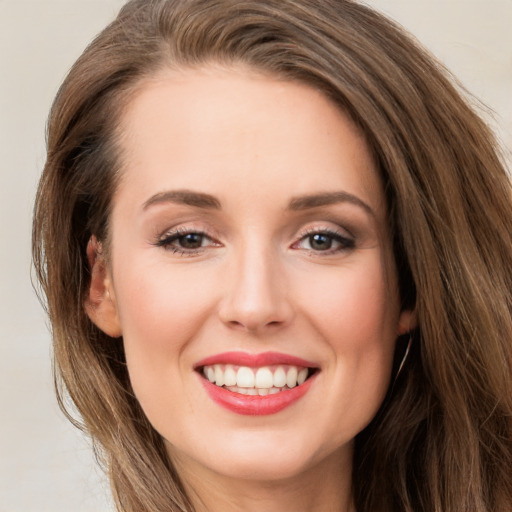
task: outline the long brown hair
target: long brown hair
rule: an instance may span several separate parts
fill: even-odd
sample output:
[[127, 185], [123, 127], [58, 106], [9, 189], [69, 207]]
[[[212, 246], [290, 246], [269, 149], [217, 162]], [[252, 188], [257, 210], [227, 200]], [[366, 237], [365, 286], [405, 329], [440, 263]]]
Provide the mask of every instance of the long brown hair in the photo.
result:
[[275, 76], [310, 84], [334, 100], [362, 128], [384, 181], [403, 306], [415, 307], [418, 321], [407, 362], [393, 384], [375, 420], [357, 437], [354, 464], [354, 493], [358, 512], [492, 512], [512, 510], [512, 189], [490, 130], [463, 100], [441, 67], [395, 24], [369, 8], [349, 0], [132, 0], [84, 52], [68, 75], [54, 102], [48, 125], [48, 154], [35, 205], [33, 233], [33, 259], [47, 302], [53, 333], [58, 398], [65, 411], [68, 394], [81, 416], [73, 421], [92, 436], [99, 458], [108, 469], [118, 510], [125, 512], [191, 511], [191, 506], [160, 438], [146, 419], [130, 388], [121, 340], [110, 338], [94, 326], [83, 309], [90, 278], [85, 249], [92, 234], [108, 245], [109, 207], [122, 166], [117, 140], [119, 114], [142, 81], [164, 66], [189, 67], [209, 62], [242, 63]]

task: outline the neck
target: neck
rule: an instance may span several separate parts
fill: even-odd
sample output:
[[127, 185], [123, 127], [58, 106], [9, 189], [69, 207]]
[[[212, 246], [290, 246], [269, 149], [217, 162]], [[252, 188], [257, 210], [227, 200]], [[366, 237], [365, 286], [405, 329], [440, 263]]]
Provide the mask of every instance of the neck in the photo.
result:
[[175, 461], [179, 473], [196, 512], [255, 512], [282, 512], [283, 510], [295, 512], [355, 512], [351, 487], [352, 453], [344, 459], [337, 453], [295, 476], [277, 480], [259, 480], [239, 479], [212, 472], [205, 468], [191, 465], [189, 460], [184, 466], [179, 461]]

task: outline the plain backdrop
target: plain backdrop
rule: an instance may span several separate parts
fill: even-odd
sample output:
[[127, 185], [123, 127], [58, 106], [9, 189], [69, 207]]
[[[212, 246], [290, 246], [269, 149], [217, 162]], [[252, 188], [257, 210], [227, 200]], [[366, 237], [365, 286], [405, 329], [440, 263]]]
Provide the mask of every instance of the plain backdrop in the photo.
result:
[[[38, 179], [45, 160], [44, 136], [46, 117], [52, 100], [68, 69], [94, 35], [114, 17], [124, 0], [0, 0], [0, 324], [2, 329], [0, 340], [0, 512], [105, 512], [113, 510], [105, 477], [96, 466], [88, 440], [65, 420], [58, 409], [53, 392], [50, 339], [46, 319], [31, 287], [30, 266], [31, 212]], [[466, 88], [495, 113], [483, 110], [487, 120], [498, 134], [506, 151], [511, 152], [512, 142], [512, 0], [372, 0], [367, 3], [391, 15], [406, 27], [457, 75]]]

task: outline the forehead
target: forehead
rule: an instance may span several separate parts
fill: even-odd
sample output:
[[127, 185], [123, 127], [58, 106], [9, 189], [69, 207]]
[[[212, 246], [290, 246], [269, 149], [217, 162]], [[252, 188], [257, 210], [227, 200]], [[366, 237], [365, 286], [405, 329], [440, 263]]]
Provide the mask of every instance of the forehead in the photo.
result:
[[220, 200], [232, 190], [241, 189], [254, 198], [276, 186], [282, 192], [298, 195], [341, 187], [380, 208], [383, 204], [382, 188], [363, 134], [349, 118], [322, 93], [303, 83], [280, 80], [245, 68], [229, 68], [211, 66], [198, 69], [172, 70], [162, 71], [142, 84], [123, 113], [120, 124], [123, 161], [123, 175], [119, 192], [129, 188], [140, 196], [154, 193], [156, 189], [176, 188], [193, 189], [200, 187], [202, 191], [218, 196]]

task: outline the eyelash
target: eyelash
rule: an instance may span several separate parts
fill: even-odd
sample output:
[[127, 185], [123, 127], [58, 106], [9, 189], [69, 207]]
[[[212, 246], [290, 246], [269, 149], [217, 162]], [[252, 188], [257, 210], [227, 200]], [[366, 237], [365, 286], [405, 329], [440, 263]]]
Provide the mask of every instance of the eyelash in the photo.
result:
[[173, 243], [185, 238], [187, 236], [196, 235], [203, 240], [200, 241], [209, 240], [215, 245], [220, 245], [213, 240], [213, 238], [203, 231], [186, 228], [177, 228], [176, 230], [166, 233], [164, 237], [158, 240], [155, 246], [161, 247], [172, 252], [172, 253], [184, 256], [193, 256], [199, 254], [203, 248], [203, 246], [196, 248], [186, 248], [173, 245]]
[[330, 248], [323, 250], [316, 250], [312, 248], [306, 249], [309, 252], [321, 256], [325, 256], [347, 251], [349, 251], [355, 248], [355, 239], [340, 232], [329, 228], [314, 228], [308, 230], [300, 236], [300, 239], [292, 245], [293, 249], [303, 242], [309, 240], [310, 246], [313, 236], [321, 235], [331, 240], [331, 242], [335, 242], [339, 244], [339, 247], [335, 248]]
[[[171, 251], [172, 253], [184, 256], [194, 256], [202, 252], [208, 245], [220, 246], [213, 238], [203, 231], [185, 228], [179, 228], [171, 232], [168, 232], [163, 238], [159, 239], [155, 245]], [[309, 240], [310, 246], [314, 236], [322, 235], [332, 242], [338, 243], [340, 247], [332, 248], [330, 247], [324, 250], [316, 250], [312, 248], [306, 248], [305, 250], [316, 255], [330, 255], [345, 251], [349, 251], [355, 248], [355, 240], [335, 230], [322, 228], [316, 229], [309, 229], [300, 236], [299, 240], [293, 243], [291, 247], [294, 249], [300, 249], [299, 245], [305, 241]], [[208, 239], [211, 242], [206, 246], [202, 246], [195, 248], [186, 248], [177, 246], [172, 244], [191, 235], [201, 237], [201, 243]]]

